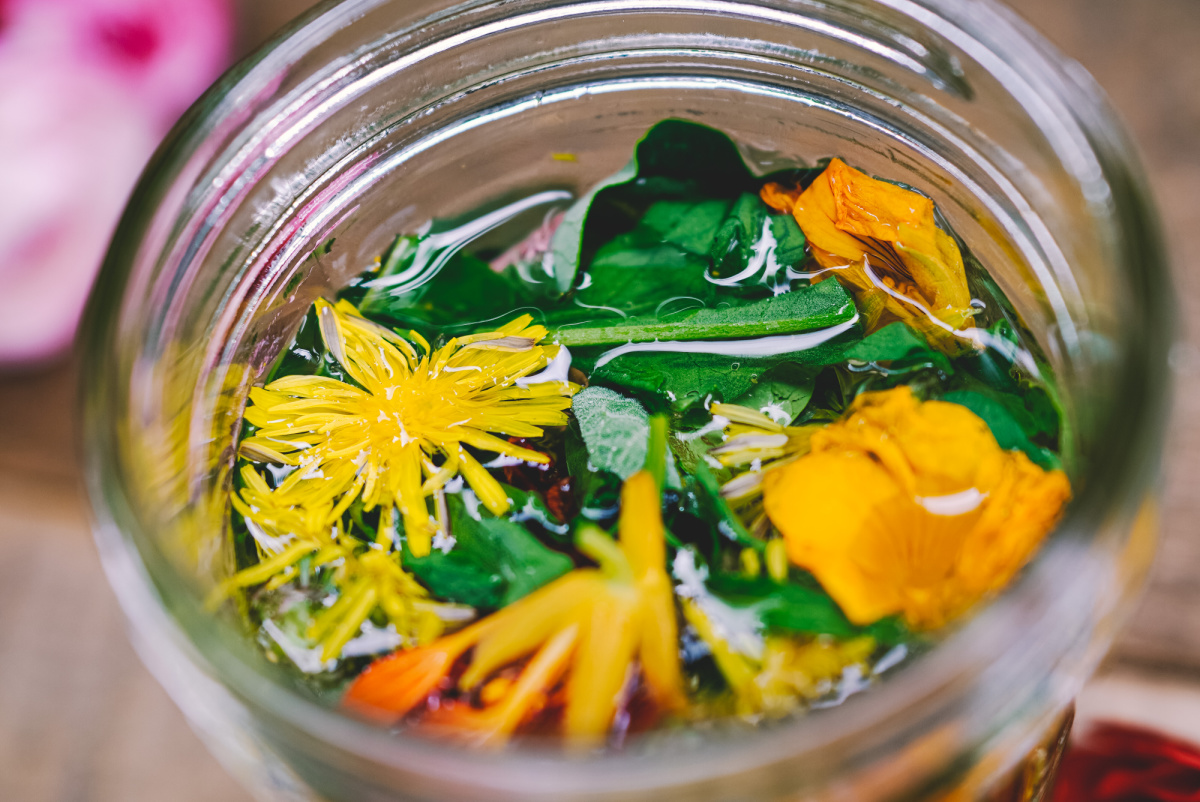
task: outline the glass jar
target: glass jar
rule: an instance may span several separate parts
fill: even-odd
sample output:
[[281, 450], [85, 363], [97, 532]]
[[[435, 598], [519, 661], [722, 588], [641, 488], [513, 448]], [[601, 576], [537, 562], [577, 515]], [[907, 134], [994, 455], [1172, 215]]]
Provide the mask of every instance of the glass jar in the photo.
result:
[[[1022, 799], [1039, 795], [1037, 759], [1012, 777], [1026, 754], [1050, 756], [1065, 710], [1113, 638], [1152, 552], [1154, 498], [1165, 408], [1171, 303], [1161, 240], [1136, 158], [1095, 85], [1009, 12], [988, 2], [948, 0], [426, 0], [350, 0], [322, 6], [225, 77], [182, 121], [147, 170], [127, 210], [93, 296], [85, 330], [84, 410], [89, 482], [102, 557], [142, 656], [219, 758], [266, 800], [831, 800], [976, 799], [1008, 786]], [[381, 253], [395, 233], [496, 200], [546, 190], [581, 192], [622, 165], [639, 135], [666, 116], [701, 121], [730, 134], [757, 171], [834, 155], [927, 192], [1006, 293], [1051, 360], [1067, 405], [1067, 451], [1078, 495], [1061, 527], [1018, 583], [929, 654], [841, 706], [742, 734], [696, 731], [633, 743], [622, 753], [581, 758], [528, 747], [483, 754], [384, 732], [320, 705], [277, 670], [234, 621], [206, 611], [204, 597], [230, 565], [223, 534], [235, 438], [247, 390], [272, 362], [314, 298], [338, 288]]]

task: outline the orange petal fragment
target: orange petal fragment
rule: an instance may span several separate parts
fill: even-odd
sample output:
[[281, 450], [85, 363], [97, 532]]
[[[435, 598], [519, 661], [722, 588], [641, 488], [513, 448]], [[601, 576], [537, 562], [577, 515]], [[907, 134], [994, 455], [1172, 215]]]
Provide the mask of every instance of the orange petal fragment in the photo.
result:
[[486, 747], [502, 746], [520, 726], [538, 713], [545, 705], [550, 693], [568, 668], [579, 634], [579, 625], [571, 625], [556, 634], [544, 644], [521, 673], [519, 678], [499, 701], [480, 709], [463, 702], [448, 705], [432, 712], [422, 723], [432, 730], [443, 730], [451, 737]]
[[842, 232], [889, 242], [900, 242], [905, 236], [924, 235], [936, 228], [932, 201], [923, 195], [887, 182], [873, 178], [835, 158], [822, 175], [826, 180], [833, 203], [833, 223]]
[[485, 632], [485, 621], [453, 635], [442, 638], [430, 645], [398, 653], [375, 661], [353, 681], [342, 700], [343, 707], [363, 717], [388, 725], [396, 723], [424, 701], [448, 675], [459, 657]]

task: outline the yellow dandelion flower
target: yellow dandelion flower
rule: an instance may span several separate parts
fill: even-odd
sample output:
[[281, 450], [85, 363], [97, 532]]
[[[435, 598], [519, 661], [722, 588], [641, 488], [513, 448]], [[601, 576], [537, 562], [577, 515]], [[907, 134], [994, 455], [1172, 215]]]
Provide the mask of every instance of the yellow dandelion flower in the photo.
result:
[[241, 455], [249, 460], [299, 466], [294, 482], [332, 477], [326, 492], [361, 496], [365, 509], [398, 507], [412, 554], [427, 555], [438, 520], [430, 515], [429, 498], [460, 474], [492, 513], [502, 515], [510, 504], [498, 482], [465, 446], [536, 463], [548, 462], [547, 455], [513, 444], [499, 435], [525, 438], [542, 436], [544, 426], [566, 425], [571, 396], [580, 388], [565, 381], [522, 382], [545, 366], [558, 354], [558, 345], [538, 345], [548, 332], [525, 314], [495, 331], [456, 338], [434, 351], [415, 331], [405, 337], [360, 316], [352, 303], [316, 301], [322, 340], [353, 383], [316, 376], [285, 376], [251, 392], [245, 419], [259, 429], [241, 445]]
[[348, 547], [334, 573], [334, 580], [340, 589], [337, 601], [313, 620], [306, 634], [309, 640], [321, 646], [323, 661], [339, 656], [344, 648], [359, 632], [363, 624], [377, 608], [382, 611], [406, 648], [429, 643], [442, 633], [444, 626], [443, 618], [456, 618], [459, 607], [431, 602], [426, 591], [411, 575], [402, 570], [396, 553], [387, 553], [376, 546], [362, 550]]

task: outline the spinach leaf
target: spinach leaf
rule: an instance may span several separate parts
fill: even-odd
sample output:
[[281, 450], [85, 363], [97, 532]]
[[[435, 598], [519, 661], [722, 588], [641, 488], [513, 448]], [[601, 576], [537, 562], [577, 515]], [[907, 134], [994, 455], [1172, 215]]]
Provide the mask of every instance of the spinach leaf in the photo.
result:
[[813, 372], [810, 368], [792, 363], [784, 363], [765, 372], [751, 390], [733, 402], [739, 405], [760, 411], [778, 423], [788, 425], [804, 411], [813, 395], [815, 380]]
[[619, 236], [598, 251], [588, 273], [593, 282], [577, 292], [574, 299], [577, 306], [589, 309], [616, 310], [617, 314], [638, 315], [654, 312], [673, 298], [704, 305], [715, 303], [716, 287], [705, 278], [709, 260], [670, 244], [640, 241], [636, 232]]
[[574, 566], [570, 558], [545, 546], [523, 526], [507, 518], [497, 518], [475, 504], [468, 506], [461, 495], [448, 495], [447, 500], [450, 516], [450, 529], [456, 543], [447, 554], [435, 550], [425, 557], [415, 558], [405, 545], [404, 564], [434, 595], [447, 600], [487, 609], [505, 606], [569, 571]]
[[845, 359], [869, 363], [888, 362], [895, 368], [898, 362], [905, 367], [924, 365], [937, 368], [948, 374], [952, 372], [950, 361], [944, 354], [931, 348], [923, 337], [904, 323], [898, 321], [887, 325], [868, 336], [858, 343], [843, 350], [839, 359], [831, 360], [828, 364]]
[[[747, 395], [746, 404], [752, 406], [776, 391], [792, 399], [784, 410], [808, 407], [803, 397], [821, 368], [850, 360], [871, 364], [884, 363], [895, 381], [902, 374], [931, 368], [951, 376], [954, 370], [950, 360], [943, 354], [930, 348], [923, 338], [903, 323], [897, 321], [864, 338], [854, 330], [807, 349], [768, 357], [740, 358], [704, 353], [641, 351], [622, 353], [592, 370], [591, 377], [594, 382], [666, 397], [675, 411], [685, 412], [707, 399], [743, 403], [740, 398]], [[602, 355], [589, 348], [578, 353], [576, 364], [585, 371], [597, 363]], [[855, 382], [842, 388], [845, 398], [852, 398]], [[784, 365], [790, 366], [780, 384], [780, 373], [770, 372]], [[758, 385], [768, 382], [768, 389], [757, 391]], [[815, 285], [815, 289], [834, 282], [825, 281]]]
[[740, 275], [755, 265], [752, 275], [760, 269], [764, 271], [763, 280], [771, 281], [772, 259], [776, 270], [780, 267], [798, 264], [805, 256], [805, 237], [792, 215], [774, 213], [756, 194], [743, 193], [736, 201], [717, 232], [709, 252], [712, 263], [711, 273], [714, 278], [727, 280]]
[[[1044, 438], [1052, 442], [1057, 438], [1060, 426], [1060, 413], [1047, 388], [1028, 379], [1016, 364], [1016, 356], [1026, 350], [1008, 321], [1002, 319], [988, 328], [985, 341], [989, 348], [957, 361], [966, 377], [964, 388], [981, 391], [1001, 401], [1030, 438]], [[1049, 370], [1039, 363], [1040, 372], [1045, 376], [1052, 375]]]
[[556, 287], [560, 293], [567, 293], [574, 285], [580, 264], [584, 229], [592, 203], [597, 195], [609, 187], [622, 185], [636, 177], [638, 170], [636, 154], [634, 159], [624, 167], [598, 184], [569, 207], [551, 239], [550, 255]]
[[718, 232], [730, 208], [730, 204], [726, 199], [711, 200], [689, 201], [665, 200], [652, 204], [639, 223], [639, 228], [648, 236], [658, 241], [673, 245], [688, 253], [700, 256], [708, 256]]
[[733, 401], [749, 392], [765, 372], [792, 359], [794, 354], [755, 358], [744, 358], [702, 353], [640, 352], [623, 355], [592, 371], [591, 378], [594, 383], [626, 388], [633, 391], [665, 397], [674, 411], [685, 412], [707, 401]]
[[865, 627], [856, 626], [848, 620], [833, 599], [817, 587], [806, 586], [793, 581], [778, 583], [766, 577], [753, 579], [731, 574], [716, 574], [709, 579], [708, 588], [714, 595], [735, 606], [756, 608], [765, 627], [769, 630], [815, 634], [827, 634], [841, 639], [870, 634], [884, 647], [909, 640], [910, 635], [902, 622], [895, 618], [886, 618]]
[[662, 340], [686, 341], [695, 340], [742, 338], [797, 333], [829, 327], [849, 321], [857, 314], [853, 301], [837, 281], [826, 281], [812, 286], [802, 286], [780, 295], [753, 302], [722, 308], [705, 308], [685, 312], [669, 321], [653, 318], [632, 318], [615, 325], [590, 327], [569, 327], [556, 330], [553, 338], [566, 346], [584, 346]]
[[452, 331], [478, 328], [482, 324], [493, 326], [500, 325], [517, 314], [514, 310], [533, 303], [528, 290], [512, 271], [497, 273], [485, 262], [470, 254], [458, 253], [449, 257], [436, 278], [402, 294], [382, 293], [371, 296], [369, 311], [373, 316], [383, 316], [399, 328], [435, 329]]
[[[722, 133], [706, 126], [681, 120], [665, 120], [652, 127], [637, 145], [633, 159], [627, 166], [599, 184], [569, 208], [552, 239], [551, 248], [552, 265], [558, 291], [565, 293], [574, 287], [583, 261], [594, 212], [598, 209], [620, 205], [640, 206], [643, 199], [650, 197], [660, 200], [672, 195], [675, 199], [728, 198], [753, 189], [753, 178], [732, 141]], [[676, 244], [686, 243], [693, 248], [705, 237], [686, 237], [681, 234]]]
[[[720, 297], [769, 295], [787, 289], [793, 282], [778, 275], [781, 267], [803, 259], [805, 238], [791, 215], [773, 215], [756, 195], [744, 193], [732, 207], [725, 199], [664, 200], [653, 203], [632, 231], [617, 235], [598, 249], [587, 267], [588, 279], [575, 295], [576, 303], [586, 308], [607, 308], [630, 314], [658, 313], [666, 303], [674, 299], [711, 307]], [[757, 280], [750, 276], [761, 273]]]
[[[458, 220], [434, 219], [415, 235], [399, 235], [383, 255], [379, 269], [345, 295], [365, 314], [405, 308], [414, 295], [420, 302], [422, 289], [431, 284], [452, 284], [441, 273], [467, 246], [489, 233], [526, 217], [535, 209], [556, 206], [570, 198], [570, 193], [559, 190], [546, 190]], [[480, 320], [473, 312], [468, 314], [468, 320]], [[537, 288], [537, 283], [525, 282], [530, 289]]]

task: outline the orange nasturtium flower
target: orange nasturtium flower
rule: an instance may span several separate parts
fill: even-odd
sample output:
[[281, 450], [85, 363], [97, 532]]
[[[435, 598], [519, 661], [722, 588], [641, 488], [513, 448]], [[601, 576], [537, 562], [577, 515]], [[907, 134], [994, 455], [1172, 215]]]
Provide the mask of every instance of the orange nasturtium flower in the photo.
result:
[[853, 623], [866, 624], [899, 613], [913, 629], [936, 629], [987, 595], [1003, 588], [1027, 561], [1056, 522], [1071, 493], [1067, 477], [1060, 471], [1044, 471], [1020, 452], [1001, 450], [984, 421], [962, 405], [939, 401], [919, 401], [906, 386], [860, 395], [844, 418], [811, 435], [811, 452], [764, 477], [764, 507], [773, 524], [783, 533], [791, 561], [813, 573]]
[[499, 483], [464, 446], [538, 463], [548, 462], [549, 457], [496, 436], [539, 437], [543, 426], [564, 426], [576, 385], [558, 380], [521, 385], [521, 380], [542, 369], [558, 354], [558, 346], [539, 344], [548, 332], [525, 314], [495, 331], [456, 338], [434, 351], [415, 331], [405, 337], [360, 316], [355, 306], [344, 300], [333, 305], [319, 298], [316, 307], [324, 344], [356, 385], [326, 377], [289, 375], [252, 390], [245, 419], [259, 429], [241, 444], [240, 455], [253, 461], [299, 466], [279, 489], [285, 491], [312, 478], [325, 478], [333, 491], [361, 496], [366, 510], [382, 507], [381, 531], [392, 532], [398, 507], [411, 551], [418, 557], [429, 553], [434, 531], [445, 526], [440, 505], [430, 515], [429, 500], [460, 473], [488, 510], [501, 516], [510, 504]]
[[[631, 476], [623, 485], [618, 543], [597, 528], [583, 530], [578, 539], [580, 549], [598, 561], [600, 568], [579, 568], [471, 626], [425, 646], [376, 661], [350, 686], [343, 703], [346, 707], [372, 719], [395, 723], [426, 700], [447, 678], [458, 659], [473, 649], [457, 686], [464, 692], [480, 688], [481, 708], [465, 700], [445, 701], [423, 718], [423, 725], [484, 744], [499, 745], [542, 709], [560, 683], [565, 688], [564, 735], [591, 743], [609, 731], [632, 667], [639, 666], [642, 680], [661, 710], [677, 710], [685, 703], [678, 649], [678, 634], [672, 584], [665, 570], [665, 541], [657, 483], [647, 470]], [[499, 672], [529, 657], [517, 674]]]
[[834, 271], [853, 294], [869, 332], [893, 320], [901, 320], [925, 334], [931, 343], [950, 354], [962, 350], [967, 341], [954, 333], [970, 325], [973, 313], [961, 253], [954, 239], [935, 224], [934, 203], [923, 195], [871, 177], [835, 158], [803, 193], [773, 183], [762, 187], [761, 198], [778, 211], [792, 213], [807, 239], [816, 260], [825, 270]]

